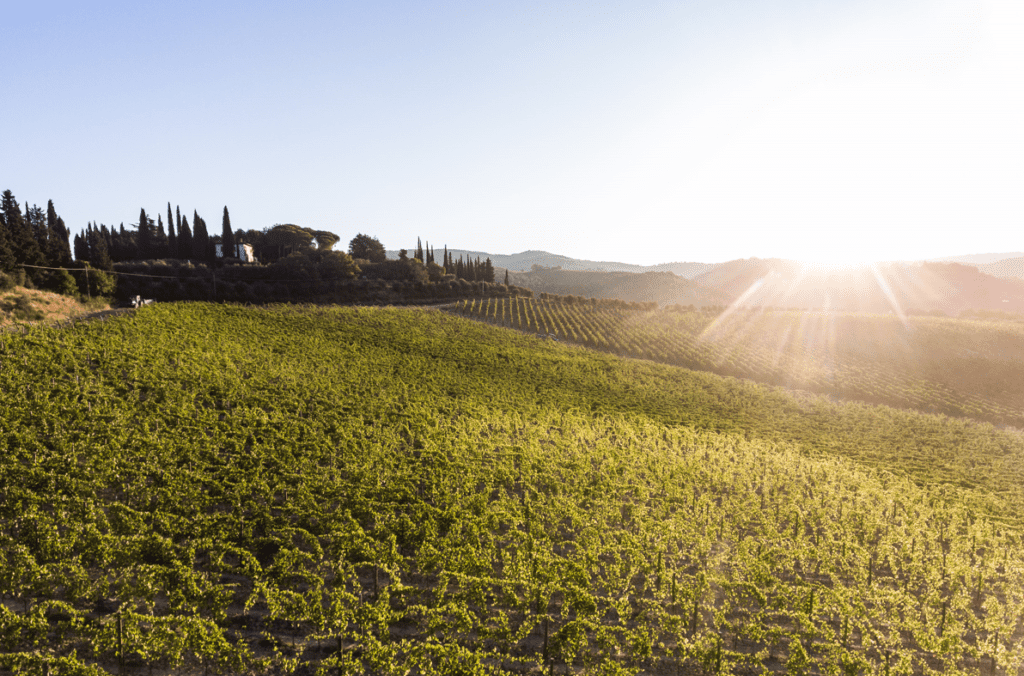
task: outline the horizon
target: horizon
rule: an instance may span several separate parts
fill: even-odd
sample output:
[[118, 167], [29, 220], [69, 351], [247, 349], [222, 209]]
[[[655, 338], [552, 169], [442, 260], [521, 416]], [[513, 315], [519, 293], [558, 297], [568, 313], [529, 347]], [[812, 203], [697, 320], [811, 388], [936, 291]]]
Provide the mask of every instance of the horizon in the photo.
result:
[[619, 5], [531, 4], [502, 9], [462, 3], [424, 9], [411, 3], [263, 6], [221, 2], [150, 6], [108, 1], [86, 7], [66, 2], [25, 3], [9, 8], [8, 23], [22, 27], [0, 45], [14, 91], [29, 105], [7, 107], [9, 169], [0, 184], [24, 204], [53, 203], [73, 234], [92, 221], [113, 226], [135, 222], [140, 208], [162, 215], [168, 203], [204, 217], [216, 231], [225, 204], [236, 228], [257, 230], [285, 222], [335, 232], [344, 243], [360, 232], [376, 236], [390, 248], [418, 237], [465, 250], [497, 251], [529, 247], [597, 261], [629, 260], [648, 267], [662, 260], [726, 261], [755, 256], [840, 264], [866, 260], [928, 260], [956, 251], [1016, 250], [1024, 214], [1018, 187], [1024, 183], [1024, 89], [1013, 85], [1024, 80], [1024, 7], [1006, 0], [855, 1], [838, 6], [791, 0], [768, 8], [712, 3]]
[[[647, 265], [621, 260], [598, 260], [581, 258], [539, 249], [527, 249], [509, 254], [497, 252], [448, 247], [449, 252], [458, 252], [499, 257], [514, 257], [529, 254], [542, 254], [576, 261], [600, 264], [619, 264], [645, 268], [683, 264], [704, 264], [715, 265], [742, 260], [778, 260], [822, 268], [841, 269], [864, 267], [873, 265], [910, 264], [933, 262], [963, 262], [959, 259], [982, 257], [998, 257], [993, 260], [983, 263], [963, 263], [972, 266], [981, 265], [1024, 257], [1024, 251], [992, 252], [953, 254], [925, 259], [919, 258], [867, 261], [855, 261], [847, 263], [824, 262], [791, 258], [756, 256], [750, 256], [725, 260], [686, 260], [664, 261]], [[397, 257], [401, 249], [387, 249], [387, 254]], [[405, 249], [411, 255], [415, 250], [414, 246]], [[343, 242], [338, 241], [338, 246], [343, 246]]]

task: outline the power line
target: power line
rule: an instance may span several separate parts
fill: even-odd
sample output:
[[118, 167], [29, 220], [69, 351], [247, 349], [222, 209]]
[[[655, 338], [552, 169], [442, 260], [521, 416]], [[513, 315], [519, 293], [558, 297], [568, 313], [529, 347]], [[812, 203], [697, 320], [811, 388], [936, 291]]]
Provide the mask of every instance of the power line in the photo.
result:
[[[114, 275], [176, 280], [181, 281], [192, 279], [202, 280], [207, 278], [200, 276], [183, 277], [180, 275], [157, 275], [123, 272], [115, 270], [104, 270], [100, 268], [73, 268], [41, 266], [25, 264], [17, 264], [22, 267], [51, 270], [63, 270], [73, 272], [98, 271]], [[322, 278], [318, 280], [310, 279], [267, 279], [249, 280], [221, 277], [218, 281], [228, 281], [278, 283], [289, 283], [293, 282], [304, 283], [339, 281], [346, 281], [352, 278]], [[216, 279], [216, 271], [210, 271], [211, 276]], [[380, 280], [386, 282], [390, 280]]]

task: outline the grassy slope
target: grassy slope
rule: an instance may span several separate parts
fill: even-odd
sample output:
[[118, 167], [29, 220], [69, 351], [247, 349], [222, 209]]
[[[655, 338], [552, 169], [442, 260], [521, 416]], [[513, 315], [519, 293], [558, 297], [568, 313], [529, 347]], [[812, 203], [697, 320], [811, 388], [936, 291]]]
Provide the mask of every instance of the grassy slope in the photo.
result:
[[[16, 287], [7, 291], [0, 291], [0, 330], [28, 324], [45, 323], [65, 321], [85, 314], [109, 309], [109, 302], [103, 299], [85, 303], [78, 299], [46, 291]], [[19, 312], [19, 298], [24, 298], [28, 303], [27, 312]]]
[[[398, 662], [448, 673], [479, 665], [518, 668], [569, 661], [596, 672], [606, 660], [632, 670], [665, 665], [759, 664], [775, 670], [799, 639], [822, 666], [853, 658], [879, 666], [884, 650], [921, 668], [975, 669], [982, 639], [1000, 631], [979, 623], [971, 584], [935, 587], [935, 561], [949, 559], [943, 575], [986, 582], [985, 593], [1017, 603], [1017, 548], [977, 514], [987, 510], [1019, 531], [1024, 442], [1019, 435], [936, 417], [802, 398], [758, 385], [554, 344], [427, 310], [252, 310], [204, 305], [166, 305], [102, 324], [0, 336], [0, 431], [3, 594], [20, 613], [0, 609], [0, 624], [23, 632], [2, 634], [3, 651], [33, 665], [28, 620], [44, 599], [68, 604], [37, 646], [52, 660], [75, 647], [82, 660], [113, 670], [109, 610], [121, 602], [135, 643], [149, 647], [131, 659], [179, 668], [296, 668], [301, 657], [327, 666], [346, 659], [367, 669]], [[353, 612], [350, 619], [332, 625], [311, 610], [325, 594]], [[928, 647], [937, 620], [935, 603], [949, 605], [948, 646]], [[887, 634], [895, 619], [885, 609], [897, 596], [907, 634]], [[181, 648], [155, 630], [161, 625], [199, 642]], [[336, 638], [346, 650], [339, 656], [313, 648]], [[805, 618], [808, 584], [822, 591]]]
[[662, 305], [668, 304], [697, 305], [726, 305], [731, 301], [728, 295], [710, 287], [702, 287], [688, 279], [669, 272], [655, 272], [645, 273], [578, 270], [546, 269], [532, 272], [510, 272], [510, 284], [532, 289], [538, 295], [543, 292], [565, 295], [581, 295], [585, 297], [612, 298], [635, 302], [657, 302]]

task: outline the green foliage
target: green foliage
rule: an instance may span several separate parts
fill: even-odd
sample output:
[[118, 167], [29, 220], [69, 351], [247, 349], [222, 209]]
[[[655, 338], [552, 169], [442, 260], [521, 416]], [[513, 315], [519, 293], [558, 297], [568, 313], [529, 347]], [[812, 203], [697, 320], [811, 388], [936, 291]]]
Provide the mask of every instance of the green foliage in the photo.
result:
[[114, 296], [117, 290], [117, 279], [115, 275], [107, 271], [89, 267], [88, 272], [83, 268], [75, 271], [74, 276], [79, 294], [85, 296], [110, 297]]
[[275, 262], [270, 268], [275, 272], [279, 272], [284, 278], [293, 279], [308, 279], [312, 281], [327, 280], [342, 280], [354, 278], [359, 272], [359, 268], [348, 254], [327, 249], [309, 249], [301, 252], [297, 252]]
[[385, 247], [377, 238], [361, 233], [355, 236], [349, 243], [349, 252], [352, 257], [357, 260], [361, 259], [376, 263], [382, 263], [387, 260]]
[[[4, 291], [12, 289], [19, 285], [19, 281], [16, 273], [0, 271], [0, 291]], [[22, 276], [23, 278], [23, 271]]]
[[[978, 655], [999, 655], [999, 669], [1015, 674], [1023, 654], [1018, 625], [1024, 610], [1020, 435], [970, 423], [864, 405], [842, 405], [719, 376], [587, 351], [429, 310], [240, 307], [188, 303], [150, 306], [107, 321], [0, 336], [0, 521], [0, 669], [114, 670], [234, 673], [496, 673], [685, 673], [701, 665], [717, 673], [761, 673], [781, 654], [791, 672], [845, 673], [863, 663], [872, 673], [979, 672]], [[969, 490], [948, 480], [979, 467]]]
[[434, 262], [426, 263], [426, 269], [428, 276], [429, 282], [440, 282], [444, 276], [444, 268]]
[[894, 316], [841, 313], [820, 313], [716, 308], [699, 311], [678, 307], [656, 312], [656, 305], [555, 296], [542, 293], [539, 301], [496, 299], [484, 303], [462, 302], [452, 311], [519, 329], [553, 334], [562, 339], [619, 354], [850, 399], [1024, 427], [1024, 360], [1014, 356], [1024, 354], [1024, 328], [1016, 324], [915, 317], [904, 322]]
[[0, 302], [0, 311], [7, 313], [15, 319], [25, 321], [37, 321], [44, 318], [44, 314], [35, 307], [27, 296], [23, 294], [18, 294], [13, 297]]
[[292, 224], [278, 224], [266, 231], [262, 240], [263, 258], [274, 260], [292, 253], [304, 251], [311, 248], [316, 234], [311, 229]]
[[809, 672], [811, 664], [807, 653], [802, 644], [797, 638], [790, 642], [788, 652], [788, 657], [786, 663], [786, 674], [789, 676], [806, 676]]
[[422, 263], [415, 259], [404, 258], [397, 260], [386, 260], [381, 262], [367, 263], [361, 267], [362, 277], [369, 279], [377, 279], [394, 281], [429, 282], [429, 275], [427, 269]]
[[326, 231], [314, 231], [314, 235], [318, 250], [326, 251], [330, 251], [337, 242], [340, 241], [340, 237], [332, 232]]
[[72, 274], [65, 270], [55, 270], [48, 273], [45, 283], [45, 288], [60, 294], [70, 296], [76, 296], [79, 292], [78, 284]]
[[233, 231], [231, 226], [229, 213], [226, 205], [223, 212], [222, 223], [221, 246], [222, 257], [228, 258], [231, 257], [236, 257], [236, 245]]

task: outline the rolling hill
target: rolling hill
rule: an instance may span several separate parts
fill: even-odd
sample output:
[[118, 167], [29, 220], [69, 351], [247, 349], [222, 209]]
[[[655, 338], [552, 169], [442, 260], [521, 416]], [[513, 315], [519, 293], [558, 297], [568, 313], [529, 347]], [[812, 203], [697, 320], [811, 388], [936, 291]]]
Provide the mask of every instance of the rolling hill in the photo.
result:
[[1018, 257], [1001, 260], [993, 263], [976, 265], [979, 271], [992, 276], [1007, 279], [1024, 279], [1024, 257]]
[[533, 290], [537, 294], [544, 292], [562, 295], [574, 295], [597, 298], [609, 298], [637, 302], [656, 302], [660, 305], [674, 304], [702, 306], [728, 304], [729, 297], [720, 291], [704, 287], [692, 281], [669, 272], [609, 272], [559, 269], [537, 269], [529, 272], [509, 272], [510, 283]]
[[43, 674], [197, 673], [624, 674], [1015, 674], [1024, 662], [1024, 531], [1024, 437], [988, 425], [862, 404], [844, 404], [735, 379], [585, 350], [425, 309], [234, 306], [168, 302], [105, 322], [0, 334], [0, 515], [0, 672]]
[[940, 312], [952, 315], [971, 308], [1017, 312], [1024, 312], [1024, 281], [998, 278], [980, 271], [976, 267], [957, 263], [884, 264], [873, 267], [842, 268], [808, 267], [792, 261], [753, 258], [723, 263], [696, 277], [693, 281], [703, 286], [719, 290], [742, 305], [873, 312]]

